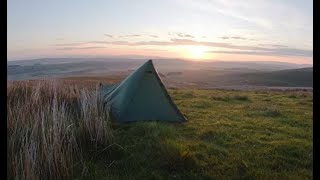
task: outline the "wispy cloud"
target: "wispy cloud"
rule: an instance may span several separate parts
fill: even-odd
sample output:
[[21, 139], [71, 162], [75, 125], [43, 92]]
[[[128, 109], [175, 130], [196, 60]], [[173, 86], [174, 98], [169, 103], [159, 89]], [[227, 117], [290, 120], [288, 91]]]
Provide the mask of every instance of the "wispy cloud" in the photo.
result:
[[131, 34], [129, 35], [118, 35], [119, 38], [124, 38], [137, 37], [144, 36], [140, 34]]
[[111, 38], [115, 37], [114, 36], [109, 34], [104, 34], [104, 36]]
[[233, 36], [229, 38], [235, 39], [246, 40], [248, 39], [243, 37], [237, 36]]
[[171, 36], [177, 36], [181, 38], [194, 38], [195, 36], [188, 34], [180, 32], [169, 32], [168, 35]]
[[84, 44], [85, 43], [79, 42], [77, 43], [63, 43], [53, 44], [53, 46], [80, 46]]
[[260, 46], [267, 46], [281, 48], [286, 48], [289, 47], [285, 45], [271, 44], [257, 44]]
[[134, 34], [132, 35], [128, 35], [125, 37], [139, 37], [143, 35], [138, 34]]
[[[142, 33], [144, 34], [137, 34], [121, 35], [105, 34], [103, 35], [109, 38], [131, 38], [140, 37], [144, 37], [159, 38], [159, 36], [154, 34]], [[181, 38], [194, 38], [195, 36], [188, 34], [180, 32], [169, 32], [168, 34], [171, 36], [173, 36]]]
[[161, 52], [168, 52], [168, 50], [160, 49], [145, 49], [143, 50], [148, 51]]
[[87, 41], [89, 42], [78, 43], [82, 45], [91, 44], [106, 44], [106, 41]]
[[127, 45], [130, 43], [127, 41], [114, 41], [112, 42], [105, 42], [105, 43], [113, 45]]
[[136, 37], [140, 37], [144, 35], [140, 34], [136, 34], [122, 35], [115, 35], [109, 34], [105, 34], [103, 35], [109, 38], [125, 38]]
[[225, 36], [219, 38], [223, 39], [229, 39], [229, 37]]
[[68, 46], [60, 49], [66, 50], [71, 49], [80, 49], [101, 48], [105, 48], [96, 46], [94, 47], [82, 47], [89, 44], [121, 45], [124, 46], [179, 46], [186, 45], [201, 46], [205, 46], [215, 48], [224, 48], [233, 50], [235, 51], [207, 51], [210, 53], [238, 54], [257, 55], [263, 55], [298, 56], [312, 57], [314, 51], [310, 50], [291, 48], [285, 46], [273, 44], [262, 44], [254, 46], [236, 45], [228, 43], [218, 42], [200, 41], [196, 41], [191, 39], [173, 38], [168, 41], [138, 41], [134, 42], [126, 41], [90, 41], [82, 43], [74, 43], [58, 44], [54, 44], [57, 46]]
[[154, 35], [149, 35], [149, 36], [154, 38], [158, 38], [160, 36]]
[[179, 33], [177, 34], [179, 37], [186, 38], [194, 38], [194, 36], [188, 34]]
[[207, 53], [224, 54], [237, 54], [250, 55], [254, 55], [273, 56], [299, 56], [308, 57], [312, 57], [313, 55], [312, 51], [296, 49], [283, 48], [281, 49], [271, 49], [267, 51], [207, 51]]
[[255, 46], [251, 46], [235, 45], [228, 43], [214, 42], [200, 41], [196, 41], [189, 39], [171, 39], [171, 43], [174, 45], [199, 45], [213, 47], [219, 47], [232, 49], [245, 50], [268, 50], [268, 48], [261, 47]]
[[107, 47], [97, 46], [93, 46], [89, 47], [68, 47], [58, 48], [55, 50], [68, 50], [83, 49], [100, 49], [105, 48]]
[[226, 40], [224, 39], [230, 39], [243, 40], [254, 40], [256, 39], [251, 39], [239, 36], [223, 36], [218, 38]]

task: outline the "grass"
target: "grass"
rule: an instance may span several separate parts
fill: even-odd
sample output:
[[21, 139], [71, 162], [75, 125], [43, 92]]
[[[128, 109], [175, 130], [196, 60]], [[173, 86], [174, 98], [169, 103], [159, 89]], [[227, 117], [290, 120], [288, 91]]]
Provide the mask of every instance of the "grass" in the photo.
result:
[[86, 169], [86, 165], [87, 153], [91, 150], [98, 152], [104, 146], [108, 146], [112, 140], [112, 133], [109, 127], [108, 115], [103, 109], [102, 99], [97, 91], [85, 89], [79, 89], [73, 86], [65, 86], [55, 81], [44, 81], [32, 85], [25, 82], [14, 82], [8, 84], [7, 93], [7, 123], [8, 137], [7, 135], [8, 148], [7, 165], [8, 179], [71, 179], [78, 175], [77, 168], [81, 175], [87, 174]]
[[227, 96], [215, 95], [211, 97], [213, 100], [222, 101], [228, 102], [233, 101], [250, 101], [250, 98], [249, 100], [248, 96], [239, 95]]
[[[74, 95], [75, 101], [71, 101], [71, 95], [61, 96], [60, 100], [66, 104], [73, 102], [75, 107], [80, 106], [82, 110], [74, 109], [76, 115], [67, 115], [63, 116], [56, 114], [60, 119], [69, 119], [60, 127], [58, 134], [67, 134], [65, 139], [56, 141], [46, 141], [48, 147], [56, 148], [57, 142], [61, 144], [56, 152], [59, 156], [50, 155], [50, 148], [44, 149], [44, 147], [39, 149], [45, 155], [35, 161], [29, 160], [31, 164], [41, 163], [36, 172], [36, 177], [48, 177], [49, 169], [49, 159], [60, 159], [64, 156], [66, 162], [57, 161], [55, 165], [62, 168], [55, 171], [66, 179], [76, 178], [81, 179], [312, 179], [313, 164], [312, 121], [313, 96], [309, 92], [249, 91], [207, 90], [185, 89], [168, 90], [172, 97], [184, 115], [188, 118], [188, 122], [182, 124], [159, 122], [140, 122], [124, 124], [110, 123], [105, 124], [103, 133], [97, 134], [103, 119], [93, 119], [98, 114], [102, 117], [96, 106], [85, 108], [84, 104], [94, 104], [95, 100], [90, 101], [89, 90]], [[15, 113], [11, 112], [16, 119], [8, 119], [8, 136], [15, 146], [9, 146], [9, 151], [8, 171], [12, 178], [26, 176], [29, 171], [28, 166], [15, 165], [28, 157], [20, 152], [30, 152], [38, 147], [44, 146], [41, 138], [50, 136], [52, 139], [56, 135], [48, 131], [44, 134], [31, 130], [42, 126], [49, 127], [52, 120], [48, 118], [41, 121], [47, 123], [36, 123], [42, 116], [36, 118], [19, 112], [40, 112], [49, 107], [50, 103], [33, 106], [32, 110], [22, 103], [16, 103], [8, 107], [16, 107]], [[8, 94], [8, 103], [25, 101], [21, 98]], [[34, 137], [33, 141], [29, 140], [21, 144], [15, 144], [27, 134], [29, 138]], [[91, 141], [97, 139], [109, 139], [97, 145]], [[11, 85], [7, 88], [20, 89], [15, 85]], [[53, 116], [54, 112], [46, 111], [49, 115]], [[67, 139], [73, 143], [62, 143]], [[27, 101], [33, 102], [31, 95]], [[22, 127], [29, 127], [28, 131]], [[87, 87], [96, 87], [92, 84]], [[81, 103], [83, 101], [92, 103]], [[72, 166], [77, 163], [81, 165]], [[9, 108], [8, 112], [13, 111]]]

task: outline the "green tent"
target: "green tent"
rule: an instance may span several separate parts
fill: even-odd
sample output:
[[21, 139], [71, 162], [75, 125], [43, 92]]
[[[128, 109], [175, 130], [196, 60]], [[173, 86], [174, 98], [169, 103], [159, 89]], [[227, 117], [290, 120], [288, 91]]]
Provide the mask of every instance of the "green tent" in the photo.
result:
[[146, 120], [171, 121], [178, 122], [186, 121], [186, 119], [179, 110], [172, 100], [162, 82], [158, 74], [153, 65], [152, 60], [149, 60], [120, 83], [115, 85], [107, 86], [109, 85], [102, 85], [101, 87], [102, 93], [104, 97], [104, 101], [110, 108], [113, 119], [119, 122], [124, 122]]

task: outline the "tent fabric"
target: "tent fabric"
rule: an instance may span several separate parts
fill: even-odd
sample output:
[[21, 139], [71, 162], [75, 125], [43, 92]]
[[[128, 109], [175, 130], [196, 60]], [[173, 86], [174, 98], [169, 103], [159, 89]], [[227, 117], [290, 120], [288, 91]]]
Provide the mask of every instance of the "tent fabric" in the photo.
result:
[[145, 121], [149, 120], [168, 121], [181, 122], [186, 121], [186, 119], [179, 110], [169, 95], [158, 74], [153, 65], [152, 60], [149, 60], [120, 83], [115, 85], [110, 86], [106, 85], [102, 85], [101, 90], [104, 96], [104, 102], [110, 106], [112, 118], [120, 122], [137, 121], [141, 120]]

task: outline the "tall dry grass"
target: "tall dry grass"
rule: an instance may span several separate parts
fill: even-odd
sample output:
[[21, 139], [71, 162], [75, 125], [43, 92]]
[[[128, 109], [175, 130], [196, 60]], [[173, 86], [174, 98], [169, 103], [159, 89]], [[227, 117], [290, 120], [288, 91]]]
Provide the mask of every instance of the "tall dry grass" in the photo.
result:
[[75, 85], [67, 85], [55, 80], [47, 80], [36, 83], [20, 82], [11, 82], [7, 84], [7, 128], [8, 132], [7, 139], [7, 173], [8, 179], [71, 179], [79, 176], [79, 170], [81, 175], [85, 175], [87, 171], [85, 159], [85, 151], [89, 149], [99, 149], [110, 145], [112, 141], [112, 133], [109, 124], [109, 117], [107, 111], [104, 110], [103, 102], [98, 90], [98, 86], [95, 88], [79, 88]]

